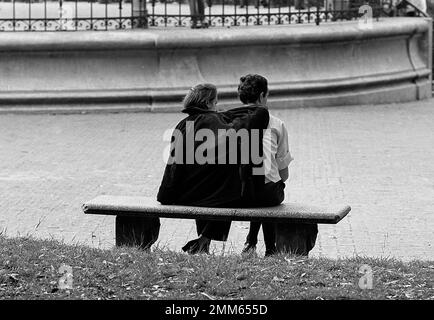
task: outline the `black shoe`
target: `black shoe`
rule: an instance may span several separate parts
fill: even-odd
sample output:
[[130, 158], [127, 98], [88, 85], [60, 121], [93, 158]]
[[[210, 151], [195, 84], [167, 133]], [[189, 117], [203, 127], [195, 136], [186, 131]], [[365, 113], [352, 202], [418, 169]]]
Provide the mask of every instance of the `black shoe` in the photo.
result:
[[250, 244], [251, 243], [246, 243], [244, 246], [244, 247], [241, 253], [244, 255], [245, 254], [252, 254], [256, 252], [256, 245]]
[[203, 243], [201, 244], [200, 238], [189, 241], [182, 249], [183, 251], [189, 253], [189, 254], [193, 254], [204, 253], [209, 254], [209, 250], [210, 242]]

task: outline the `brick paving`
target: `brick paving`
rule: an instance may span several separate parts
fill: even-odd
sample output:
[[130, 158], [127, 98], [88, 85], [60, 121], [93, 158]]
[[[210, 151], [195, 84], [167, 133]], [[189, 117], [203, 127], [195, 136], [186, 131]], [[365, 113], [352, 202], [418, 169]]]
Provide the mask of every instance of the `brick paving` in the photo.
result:
[[[378, 106], [361, 106], [280, 110], [271, 112], [286, 121], [290, 134], [291, 149], [295, 159], [291, 166], [291, 180], [286, 189], [288, 200], [321, 205], [334, 202], [352, 205], [351, 214], [337, 225], [320, 225], [318, 242], [311, 255], [337, 258], [357, 255], [409, 259], [434, 259], [434, 100], [421, 102]], [[140, 114], [33, 115], [0, 114], [0, 230], [9, 236], [30, 235], [41, 238], [52, 237], [70, 243], [80, 243], [107, 249], [114, 245], [114, 217], [84, 215], [81, 210], [81, 203], [100, 194], [138, 195], [155, 196], [158, 188], [164, 167], [162, 156], [165, 145], [162, 140], [162, 133], [182, 119], [182, 114]], [[158, 246], [179, 251], [184, 243], [195, 236], [194, 220], [163, 220]], [[212, 248], [216, 254], [239, 253], [248, 228], [247, 222], [234, 222], [226, 246], [216, 242]], [[259, 255], [265, 250], [260, 236]]]

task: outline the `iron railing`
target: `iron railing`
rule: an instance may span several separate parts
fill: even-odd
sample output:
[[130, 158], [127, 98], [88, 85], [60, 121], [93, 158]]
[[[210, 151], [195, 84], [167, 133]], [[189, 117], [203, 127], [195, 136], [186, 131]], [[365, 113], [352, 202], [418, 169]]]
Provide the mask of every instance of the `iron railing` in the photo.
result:
[[324, 22], [359, 19], [359, 7], [366, 2], [373, 8], [373, 17], [377, 18], [382, 14], [383, 3], [390, 0], [230, 0], [93, 0], [0, 0], [0, 31], [66, 31], [89, 30], [111, 30], [156, 27], [197, 27], [220, 26], [227, 27], [249, 25], [289, 24], [312, 23], [319, 24]]

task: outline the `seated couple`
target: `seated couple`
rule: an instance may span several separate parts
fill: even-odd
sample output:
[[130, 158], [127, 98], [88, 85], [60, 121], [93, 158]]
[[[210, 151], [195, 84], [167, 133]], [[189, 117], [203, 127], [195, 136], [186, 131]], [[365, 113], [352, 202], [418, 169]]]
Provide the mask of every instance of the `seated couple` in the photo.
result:
[[[216, 112], [217, 90], [213, 84], [200, 84], [190, 89], [183, 101], [184, 107], [182, 111], [188, 115], [185, 119], [181, 120], [176, 127], [172, 136], [171, 151], [158, 194], [157, 199], [161, 204], [171, 204], [223, 208], [263, 207], [279, 205], [284, 199], [285, 182], [289, 177], [289, 164], [293, 160], [289, 150], [288, 133], [283, 121], [269, 114], [267, 107], [268, 83], [264, 77], [256, 74], [250, 74], [240, 78], [238, 93], [242, 106], [223, 112]], [[278, 224], [267, 222], [251, 222], [243, 253], [250, 253], [255, 251], [260, 227], [262, 226], [267, 256], [284, 251], [305, 255], [314, 247], [317, 233], [317, 225], [291, 224]], [[188, 242], [182, 249], [189, 253], [209, 253], [210, 240], [226, 241], [229, 233], [231, 221], [198, 220], [196, 225], [199, 238]], [[250, 139], [247, 144], [238, 139], [241, 134], [236, 137], [235, 150], [226, 138], [229, 132], [238, 133], [244, 130]], [[261, 162], [254, 161], [253, 152], [261, 156]], [[249, 153], [246, 161], [242, 161], [246, 146]], [[199, 160], [197, 156], [200, 152], [208, 161]], [[213, 135], [218, 139], [210, 139], [209, 135]], [[202, 134], [204, 128], [209, 134]], [[235, 154], [236, 161], [230, 161]], [[219, 139], [223, 131], [224, 139]], [[258, 138], [254, 139], [257, 132]]]

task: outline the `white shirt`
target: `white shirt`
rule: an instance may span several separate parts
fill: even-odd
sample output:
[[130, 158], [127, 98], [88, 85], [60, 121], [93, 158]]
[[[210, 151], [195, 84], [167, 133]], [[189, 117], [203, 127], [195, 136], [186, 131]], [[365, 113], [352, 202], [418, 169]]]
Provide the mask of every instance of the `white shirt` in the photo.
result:
[[282, 179], [279, 174], [279, 170], [282, 170], [289, 166], [290, 163], [293, 159], [289, 151], [288, 132], [283, 121], [276, 117], [270, 114], [269, 123], [266, 131], [263, 137], [263, 151], [264, 155], [263, 164], [265, 171], [265, 183], [273, 182], [277, 182]]

